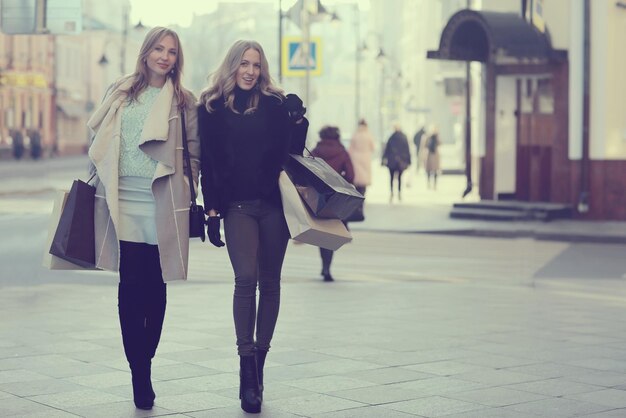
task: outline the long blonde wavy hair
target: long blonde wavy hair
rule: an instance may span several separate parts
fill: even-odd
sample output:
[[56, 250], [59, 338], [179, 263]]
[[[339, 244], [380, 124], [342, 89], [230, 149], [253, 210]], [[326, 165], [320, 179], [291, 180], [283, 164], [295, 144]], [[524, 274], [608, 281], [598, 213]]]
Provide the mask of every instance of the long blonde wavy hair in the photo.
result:
[[261, 65], [260, 74], [254, 87], [246, 110], [243, 114], [248, 114], [254, 112], [258, 106], [260, 95], [274, 96], [282, 100], [284, 99], [283, 90], [274, 84], [269, 72], [269, 65], [265, 54], [262, 47], [258, 42], [251, 40], [238, 40], [231, 46], [224, 59], [216, 71], [209, 76], [210, 84], [201, 94], [200, 101], [206, 108], [209, 113], [216, 109], [211, 104], [224, 98], [224, 105], [235, 113], [239, 113], [234, 107], [234, 95], [236, 84], [237, 72], [239, 68], [245, 52], [250, 49], [256, 50], [260, 56]]
[[137, 59], [135, 72], [120, 79], [115, 85], [120, 85], [129, 79], [133, 80], [131, 86], [126, 90], [121, 91], [127, 96], [130, 101], [136, 101], [138, 97], [149, 85], [149, 70], [146, 60], [158, 42], [164, 37], [169, 35], [173, 38], [177, 47], [177, 51], [176, 62], [172, 69], [167, 76], [172, 82], [174, 89], [174, 94], [177, 100], [178, 107], [182, 109], [187, 105], [183, 87], [181, 83], [182, 74], [184, 63], [184, 57], [181, 43], [177, 33], [171, 29], [163, 27], [154, 27], [147, 33], [139, 52]]

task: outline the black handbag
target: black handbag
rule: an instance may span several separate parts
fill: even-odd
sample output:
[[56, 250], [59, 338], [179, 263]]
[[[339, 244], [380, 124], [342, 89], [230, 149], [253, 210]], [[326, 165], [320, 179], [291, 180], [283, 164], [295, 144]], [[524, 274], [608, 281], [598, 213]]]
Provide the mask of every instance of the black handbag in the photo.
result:
[[186, 131], [185, 112], [181, 111], [183, 150], [186, 166], [185, 174], [187, 175], [189, 182], [191, 201], [189, 213], [189, 238], [200, 238], [204, 243], [205, 239], [205, 227], [206, 221], [203, 206], [196, 204], [196, 195], [193, 182], [193, 178], [191, 169], [191, 165], [188, 147]]
[[61, 215], [49, 252], [53, 255], [77, 265], [86, 268], [95, 268], [95, 242], [94, 211], [95, 187], [80, 180], [74, 180]]
[[364, 201], [364, 196], [357, 191], [354, 186], [347, 181], [321, 158], [290, 154], [284, 168], [296, 187], [300, 195], [316, 217], [323, 218], [332, 218], [344, 220], [350, 216]]

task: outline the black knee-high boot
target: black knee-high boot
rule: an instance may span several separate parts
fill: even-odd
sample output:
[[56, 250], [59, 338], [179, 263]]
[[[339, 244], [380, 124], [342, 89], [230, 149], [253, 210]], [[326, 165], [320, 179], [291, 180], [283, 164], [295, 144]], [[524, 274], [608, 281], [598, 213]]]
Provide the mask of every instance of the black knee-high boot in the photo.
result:
[[146, 304], [147, 295], [140, 285], [120, 283], [118, 293], [118, 307], [121, 330], [124, 349], [132, 374], [133, 397], [136, 407], [140, 409], [151, 409], [154, 403], [155, 395], [151, 382], [151, 357], [148, 353], [147, 346], [148, 337], [146, 329]]
[[166, 286], [165, 282], [147, 285], [147, 292], [148, 298], [146, 301], [146, 321], [145, 325], [146, 333], [146, 348], [148, 359], [154, 358], [160, 339], [162, 331], [165, 315], [167, 301]]
[[255, 356], [250, 354], [249, 356], [240, 356], [240, 390], [241, 408], [248, 413], [257, 413], [261, 412], [261, 399], [259, 393], [258, 371]]
[[255, 353], [257, 368], [258, 379], [259, 385], [259, 395], [262, 402], [263, 396], [263, 392], [264, 388], [263, 381], [263, 376], [265, 360], [268, 352], [267, 350], [256, 348]]

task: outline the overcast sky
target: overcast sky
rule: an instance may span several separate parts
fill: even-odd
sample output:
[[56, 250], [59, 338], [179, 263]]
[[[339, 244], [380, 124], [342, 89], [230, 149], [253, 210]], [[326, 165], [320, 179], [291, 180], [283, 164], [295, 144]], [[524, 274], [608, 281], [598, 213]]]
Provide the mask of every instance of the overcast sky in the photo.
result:
[[[189, 26], [194, 13], [199, 15], [209, 13], [215, 10], [220, 0], [174, 0], [167, 2], [156, 2], [153, 0], [130, 0], [131, 4], [131, 13], [130, 20], [132, 25], [140, 20], [147, 26], [165, 26], [173, 24], [177, 24], [183, 26]], [[362, 7], [367, 7], [370, 0], [322, 0], [322, 4], [331, 8], [334, 4], [341, 3], [352, 3], [359, 2]], [[248, 2], [252, 1], [256, 2], [265, 3], [270, 7], [277, 7], [279, 0], [221, 0], [231, 2]], [[282, 0], [282, 6], [284, 10], [288, 9], [296, 0]]]

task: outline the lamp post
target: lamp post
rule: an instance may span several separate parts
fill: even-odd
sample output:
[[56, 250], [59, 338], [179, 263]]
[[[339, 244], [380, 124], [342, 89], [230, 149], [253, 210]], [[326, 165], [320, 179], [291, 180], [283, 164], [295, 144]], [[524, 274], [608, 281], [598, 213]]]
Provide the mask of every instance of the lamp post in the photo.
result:
[[319, 0], [299, 0], [284, 14], [282, 10], [282, 0], [278, 0], [279, 26], [278, 35], [279, 63], [278, 80], [282, 83], [283, 75], [282, 67], [283, 55], [282, 41], [283, 37], [283, 26], [282, 22], [284, 17], [288, 17], [302, 30], [303, 38], [301, 45], [301, 51], [304, 58], [304, 73], [305, 81], [304, 104], [308, 109], [310, 115], [310, 108], [309, 104], [310, 94], [310, 85], [311, 65], [310, 46], [311, 41], [310, 32], [310, 25], [320, 17], [325, 17], [330, 16], [332, 21], [338, 21], [339, 19], [336, 13], [329, 14]]
[[[471, 139], [471, 128], [472, 130], [471, 121], [471, 61], [465, 61], [465, 112], [466, 110], [465, 119], [465, 161], [466, 183], [466, 187], [462, 194], [463, 199], [473, 190], [472, 178]], [[467, 0], [466, 8], [471, 10], [471, 0]]]
[[282, 84], [283, 79], [282, 74], [282, 50], [283, 28], [283, 20], [284, 14], [282, 10], [282, 0], [278, 0], [278, 20], [279, 24], [278, 37], [278, 78], [279, 84]]
[[[379, 93], [379, 137], [382, 145], [384, 143], [384, 137], [385, 133], [384, 126], [384, 120], [385, 106], [384, 102], [385, 92], [385, 65], [386, 55], [382, 47], [379, 47], [379, 51], [376, 57], [377, 62], [380, 66]], [[381, 151], [383, 148], [381, 146]]]
[[309, 104], [310, 92], [310, 61], [309, 63], [310, 55], [310, 14], [307, 7], [303, 7], [301, 11], [301, 20], [303, 28], [303, 42], [302, 46], [303, 50], [303, 54], [305, 58], [305, 90], [304, 101], [305, 107], [310, 108]]
[[[355, 88], [357, 97], [355, 107], [357, 114], [357, 119], [361, 118], [361, 94], [360, 87], [361, 81], [360, 59], [367, 58], [368, 66], [372, 71], [366, 71], [366, 81], [370, 87], [367, 91], [371, 93], [365, 99], [369, 105], [365, 108], [366, 118], [377, 122], [377, 128], [371, 128], [377, 130], [380, 143], [384, 145], [385, 122], [384, 124], [385, 106], [384, 100], [386, 88], [385, 84], [386, 66], [389, 60], [387, 55], [383, 48], [382, 35], [374, 31], [368, 31], [364, 36], [362, 42], [360, 37], [357, 40], [356, 51], [357, 61], [355, 64], [355, 73], [356, 83]], [[379, 65], [378, 69], [371, 68], [372, 65]]]
[[336, 13], [329, 14], [326, 9], [322, 5], [320, 0], [303, 0], [304, 6], [301, 10], [301, 14], [300, 18], [303, 30], [303, 54], [305, 58], [305, 92], [304, 105], [310, 110], [309, 102], [310, 98], [310, 79], [311, 67], [310, 63], [311, 59], [310, 48], [311, 40], [310, 33], [312, 18], [317, 17], [325, 17], [330, 16], [331, 20], [335, 22], [340, 21]]
[[359, 121], [361, 116], [360, 103], [361, 100], [360, 95], [361, 88], [360, 87], [361, 82], [360, 71], [361, 46], [360, 39], [360, 24], [359, 7], [358, 3], [354, 3], [354, 13], [355, 35], [355, 105], [355, 127]]

